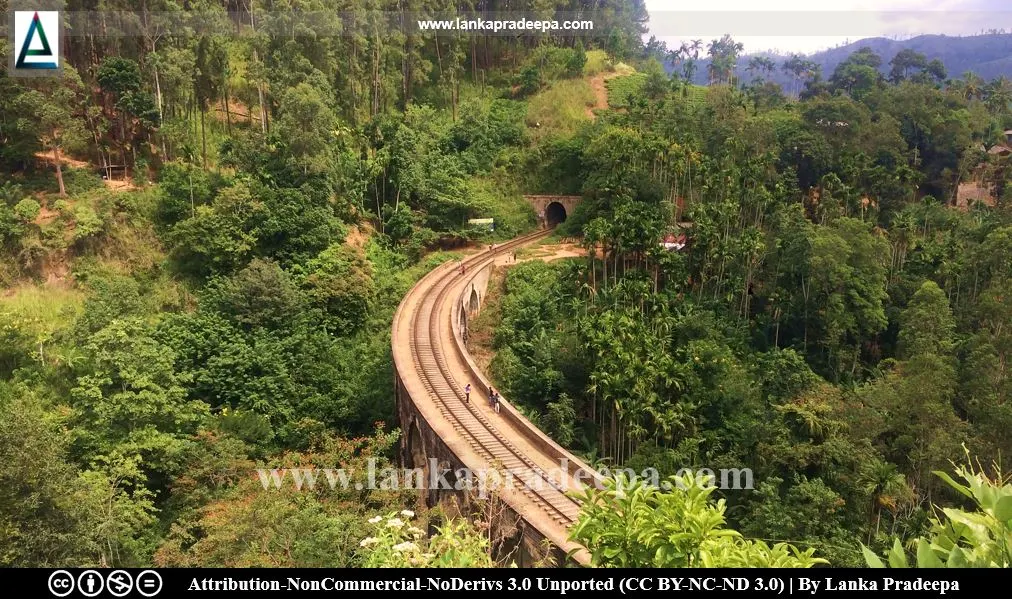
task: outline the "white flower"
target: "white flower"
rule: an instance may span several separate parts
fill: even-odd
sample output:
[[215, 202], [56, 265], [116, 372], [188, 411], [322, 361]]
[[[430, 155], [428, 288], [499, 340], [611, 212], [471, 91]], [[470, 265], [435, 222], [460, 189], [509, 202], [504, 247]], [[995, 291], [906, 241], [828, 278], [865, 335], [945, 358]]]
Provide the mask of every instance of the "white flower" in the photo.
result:
[[424, 535], [424, 531], [419, 528], [414, 526], [411, 526], [406, 530], [416, 538], [420, 538]]
[[418, 549], [417, 545], [413, 542], [407, 541], [393, 546], [392, 549], [396, 552], [413, 551]]
[[415, 516], [415, 512], [405, 509], [400, 512], [401, 516], [403, 516], [406, 518], [412, 518]]
[[382, 516], [376, 516], [370, 519], [367, 521], [371, 524], [375, 524], [379, 522], [383, 519]]
[[401, 519], [397, 518], [393, 518], [387, 521], [387, 527], [393, 528], [395, 529], [399, 529], [403, 527], [405, 523]]
[[374, 544], [378, 543], [379, 539], [375, 537], [367, 537], [360, 542], [360, 547], [367, 547]]

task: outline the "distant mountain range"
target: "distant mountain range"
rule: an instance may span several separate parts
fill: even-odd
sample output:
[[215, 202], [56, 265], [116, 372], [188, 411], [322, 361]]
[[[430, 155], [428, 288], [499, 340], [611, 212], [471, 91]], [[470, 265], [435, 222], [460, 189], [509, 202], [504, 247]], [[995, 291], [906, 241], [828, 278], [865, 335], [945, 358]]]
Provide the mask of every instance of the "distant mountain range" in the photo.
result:
[[[861, 47], [869, 47], [882, 58], [882, 72], [888, 73], [890, 60], [900, 51], [909, 48], [924, 55], [928, 61], [938, 58], [944, 64], [950, 78], [957, 78], [967, 71], [971, 71], [988, 81], [1002, 74], [1012, 78], [1012, 34], [990, 34], [976, 36], [958, 37], [942, 35], [924, 35], [900, 41], [883, 38], [868, 38], [846, 45], [812, 54], [805, 57], [821, 66], [824, 79], [828, 79], [837, 65]], [[753, 76], [746, 71], [750, 56], [768, 56], [777, 63], [777, 71], [766, 79], [774, 81], [789, 89], [794, 79], [782, 71], [782, 63], [790, 56], [761, 52], [739, 57], [735, 78], [749, 79]], [[694, 79], [695, 84], [704, 84], [708, 83], [707, 66], [710, 60], [701, 58]], [[669, 71], [679, 68], [669, 64], [665, 66]]]

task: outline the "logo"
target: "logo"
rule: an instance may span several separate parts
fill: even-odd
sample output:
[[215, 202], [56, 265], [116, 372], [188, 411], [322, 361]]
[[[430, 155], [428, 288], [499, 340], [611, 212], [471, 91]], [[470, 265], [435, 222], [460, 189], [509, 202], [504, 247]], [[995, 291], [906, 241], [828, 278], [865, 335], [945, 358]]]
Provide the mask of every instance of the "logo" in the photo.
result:
[[115, 597], [125, 597], [132, 590], [134, 585], [133, 580], [130, 574], [123, 570], [116, 570], [107, 575], [106, 584], [107, 591]]
[[60, 19], [58, 11], [14, 11], [13, 37], [15, 62], [13, 71], [55, 70], [59, 68], [60, 54]]
[[74, 591], [75, 585], [75, 581], [72, 575], [67, 570], [57, 570], [52, 573], [48, 580], [48, 586], [51, 593], [57, 597], [65, 597]]
[[144, 570], [137, 575], [136, 580], [136, 587], [138, 592], [145, 597], [152, 597], [160, 592], [162, 585], [162, 578], [155, 570]]
[[104, 590], [104, 578], [95, 570], [86, 570], [78, 576], [77, 584], [79, 592], [86, 597], [96, 597]]

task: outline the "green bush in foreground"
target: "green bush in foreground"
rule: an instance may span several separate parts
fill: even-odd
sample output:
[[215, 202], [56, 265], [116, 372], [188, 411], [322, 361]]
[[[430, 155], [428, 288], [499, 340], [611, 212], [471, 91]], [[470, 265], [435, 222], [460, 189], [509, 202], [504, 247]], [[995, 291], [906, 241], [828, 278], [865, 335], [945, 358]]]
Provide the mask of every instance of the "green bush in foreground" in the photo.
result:
[[630, 481], [620, 474], [616, 479], [608, 480], [604, 489], [589, 488], [579, 497], [583, 504], [582, 514], [571, 532], [571, 539], [584, 545], [591, 552], [593, 565], [607, 567], [663, 567], [670, 568], [705, 567], [808, 567], [829, 562], [813, 556], [814, 549], [802, 551], [784, 542], [770, 546], [761, 541], [744, 539], [739, 532], [725, 528], [725, 503], [723, 499], [714, 503], [709, 499], [716, 487], [705, 485], [689, 476], [668, 478], [670, 490], [664, 490], [641, 481]]
[[488, 539], [469, 522], [463, 519], [454, 519], [437, 528], [437, 533], [427, 538], [424, 530], [411, 523], [416, 514], [408, 509], [401, 512], [372, 517], [368, 521], [375, 529], [372, 535], [361, 541], [360, 545], [365, 556], [365, 567], [426, 567], [430, 568], [469, 567], [495, 567], [490, 555]]
[[[967, 483], [962, 485], [944, 472], [934, 472], [951, 487], [972, 501], [976, 506], [976, 512], [953, 508], [939, 508], [941, 516], [933, 518], [931, 529], [927, 537], [918, 538], [911, 545], [917, 557], [913, 567], [946, 567], [950, 568], [969, 567], [986, 567], [1009, 568], [1012, 563], [1012, 486], [996, 467], [995, 476], [989, 477], [980, 467], [975, 471], [972, 465], [956, 468], [956, 475]], [[889, 567], [896, 568], [910, 567], [906, 553], [899, 539], [895, 539], [892, 547], [885, 557]], [[870, 567], [883, 568], [887, 564], [862, 544], [865, 559]]]

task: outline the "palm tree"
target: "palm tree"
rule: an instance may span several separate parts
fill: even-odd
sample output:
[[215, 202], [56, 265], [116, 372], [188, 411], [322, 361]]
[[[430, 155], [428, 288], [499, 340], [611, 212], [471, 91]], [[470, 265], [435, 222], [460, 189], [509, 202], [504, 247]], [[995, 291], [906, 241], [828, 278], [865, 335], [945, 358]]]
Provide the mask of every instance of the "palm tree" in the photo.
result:
[[708, 47], [708, 54], [710, 58], [710, 61], [707, 66], [708, 76], [708, 83], [711, 85], [718, 80], [719, 75], [722, 69], [722, 65], [720, 63], [720, 49], [718, 40], [713, 40]]
[[794, 86], [792, 91], [795, 96], [798, 92], [800, 87], [800, 81], [806, 69], [805, 61], [801, 55], [797, 54], [793, 54], [790, 58], [784, 61], [782, 65], [782, 69], [786, 74], [790, 74], [794, 76]]
[[749, 74], [753, 76], [753, 80], [756, 80], [755, 74], [763, 68], [761, 62], [763, 57], [757, 56], [753, 56], [749, 58], [747, 65], [746, 70]]
[[749, 58], [746, 69], [752, 76], [751, 83], [753, 87], [758, 87], [767, 81], [768, 76], [776, 70], [776, 63], [770, 57], [757, 55]]
[[701, 39], [694, 39], [691, 43], [690, 48], [693, 53], [693, 58], [697, 60], [702, 49], [703, 43]]
[[694, 59], [687, 59], [683, 65], [683, 74], [685, 81], [686, 79], [687, 84], [691, 84], [692, 80], [697, 69], [697, 66]]
[[986, 97], [985, 101], [989, 109], [996, 115], [1001, 115], [1008, 111], [1009, 105], [1012, 101], [1012, 82], [1005, 75], [1001, 75], [990, 83], [986, 89]]
[[[692, 43], [682, 43], [677, 53], [682, 56], [683, 63], [682, 66], [683, 77], [687, 85], [691, 85], [693, 77], [697, 69], [696, 63], [699, 58], [699, 54], [702, 47], [702, 40], [697, 39], [690, 42]], [[683, 95], [687, 94], [688, 89], [687, 86], [683, 88]]]
[[[869, 526], [873, 517], [875, 521], [874, 535], [878, 534], [881, 517], [881, 509], [885, 508], [892, 512], [902, 503], [908, 500], [912, 494], [903, 474], [898, 472], [896, 466], [888, 462], [876, 460], [863, 470], [860, 476], [860, 483], [864, 491], [870, 495], [871, 500], [869, 516]], [[867, 543], [870, 544], [873, 534], [869, 528]]]
[[962, 95], [966, 100], [980, 99], [985, 83], [983, 79], [971, 71], [968, 71], [963, 75], [961, 87]]
[[682, 42], [677, 50], [671, 51], [671, 59], [674, 65], [678, 65], [690, 57], [690, 53], [689, 46], [686, 42]]
[[708, 47], [708, 52], [711, 58], [709, 66], [711, 83], [715, 81], [722, 83], [734, 84], [734, 71], [737, 65], [737, 58], [744, 49], [743, 43], [733, 41], [730, 34], [726, 34], [719, 39], [712, 40]]
[[665, 62], [673, 67], [673, 71], [672, 76], [677, 78], [678, 74], [678, 68], [684, 60], [683, 51], [686, 45], [683, 43], [680, 48], [670, 50], [665, 53]]

